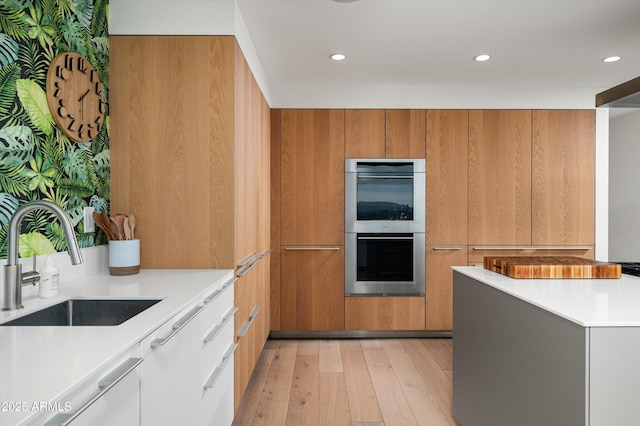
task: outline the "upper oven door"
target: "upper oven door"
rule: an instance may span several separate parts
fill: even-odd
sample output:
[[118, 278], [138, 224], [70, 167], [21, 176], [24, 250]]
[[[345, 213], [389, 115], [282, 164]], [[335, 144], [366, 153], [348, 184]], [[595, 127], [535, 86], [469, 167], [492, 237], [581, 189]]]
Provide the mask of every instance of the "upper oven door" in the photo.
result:
[[426, 164], [424, 159], [345, 159], [345, 232], [425, 232], [425, 192], [426, 184], [425, 179]]

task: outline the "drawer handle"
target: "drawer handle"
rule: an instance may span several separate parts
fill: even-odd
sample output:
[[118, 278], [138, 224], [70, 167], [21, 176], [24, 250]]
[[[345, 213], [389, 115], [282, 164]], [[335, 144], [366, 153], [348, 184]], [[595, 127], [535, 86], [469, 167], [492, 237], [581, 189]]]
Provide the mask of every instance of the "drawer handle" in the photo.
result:
[[254, 307], [254, 308], [250, 314], [249, 318], [252, 320], [256, 317], [261, 308], [260, 304]]
[[235, 307], [230, 309], [225, 315], [220, 323], [215, 327], [211, 331], [204, 339], [204, 342], [207, 343], [214, 340], [219, 333], [225, 326], [238, 310], [239, 308]]
[[462, 250], [462, 248], [460, 247], [434, 247], [433, 250], [436, 251], [455, 251]]
[[209, 389], [213, 387], [235, 351], [239, 345], [236, 343], [234, 343], [229, 346], [229, 349], [225, 353], [222, 360], [221, 364], [215, 368], [211, 375], [205, 383], [204, 388], [205, 390]]
[[285, 247], [285, 250], [290, 251], [321, 251], [325, 250], [329, 251], [336, 251], [341, 250], [341, 247], [327, 247], [313, 246], [310, 246], [306, 247]]
[[473, 249], [478, 251], [497, 250], [589, 250], [593, 247], [585, 246], [523, 246], [511, 246], [501, 247], [503, 246], [495, 247], [488, 247], [474, 247]]
[[47, 426], [64, 426], [68, 425], [100, 398], [121, 380], [137, 367], [143, 360], [143, 358], [129, 358], [104, 377], [98, 381], [98, 391], [94, 394], [77, 409], [73, 412], [67, 413], [58, 413], [44, 424]]
[[241, 268], [251, 262], [254, 258], [260, 254], [260, 252], [258, 251], [256, 251], [243, 259], [237, 263], [236, 268]]
[[262, 257], [259, 257], [253, 261], [247, 266], [236, 274], [238, 276], [236, 277], [241, 277], [248, 273], [252, 268], [262, 260]]
[[206, 298], [203, 301], [204, 304], [207, 304], [211, 302], [217, 298], [221, 294], [233, 284], [237, 281], [237, 278], [232, 278], [232, 279], [226, 282], [221, 288], [216, 290], [212, 293]]
[[199, 313], [205, 306], [196, 306], [177, 322], [173, 324], [171, 333], [166, 336], [167, 337], [155, 339], [151, 342], [150, 346], [153, 348], [160, 346], [162, 346], [166, 343], [175, 335]]
[[261, 308], [261, 306], [257, 304], [252, 311], [249, 316], [249, 321], [246, 321], [238, 333], [237, 336], [239, 338], [243, 337], [247, 332]]

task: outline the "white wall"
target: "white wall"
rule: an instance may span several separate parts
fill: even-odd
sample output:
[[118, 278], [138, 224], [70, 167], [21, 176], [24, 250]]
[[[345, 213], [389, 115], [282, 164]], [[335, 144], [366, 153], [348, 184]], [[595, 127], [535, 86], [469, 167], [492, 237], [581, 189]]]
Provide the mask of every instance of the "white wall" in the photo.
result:
[[613, 261], [629, 261], [640, 262], [640, 163], [640, 109], [630, 109], [611, 117], [609, 136], [610, 145], [609, 162], [609, 258]]

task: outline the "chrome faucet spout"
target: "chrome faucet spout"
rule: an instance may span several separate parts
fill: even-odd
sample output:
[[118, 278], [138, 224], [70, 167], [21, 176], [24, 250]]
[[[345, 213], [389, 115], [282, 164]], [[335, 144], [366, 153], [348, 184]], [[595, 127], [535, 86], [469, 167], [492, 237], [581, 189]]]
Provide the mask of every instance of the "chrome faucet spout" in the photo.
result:
[[19, 256], [18, 237], [20, 230], [20, 224], [28, 212], [40, 209], [49, 211], [55, 214], [62, 226], [67, 244], [69, 254], [73, 266], [84, 262], [75, 235], [72, 222], [67, 213], [60, 207], [53, 203], [42, 200], [36, 200], [23, 205], [16, 210], [9, 223], [7, 239], [7, 264], [4, 268], [4, 303], [2, 311], [22, 309], [22, 277], [21, 266], [19, 263]]

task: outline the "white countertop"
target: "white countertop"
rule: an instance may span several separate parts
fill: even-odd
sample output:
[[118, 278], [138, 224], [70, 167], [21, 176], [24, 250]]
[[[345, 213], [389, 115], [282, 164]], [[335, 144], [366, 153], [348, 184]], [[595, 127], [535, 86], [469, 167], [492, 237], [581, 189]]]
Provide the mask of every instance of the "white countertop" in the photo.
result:
[[473, 267], [453, 267], [452, 269], [488, 285], [585, 327], [635, 327], [640, 326], [640, 277], [631, 276], [623, 274], [620, 279], [514, 279], [485, 269], [479, 266]]
[[[0, 323], [35, 310], [72, 298], [162, 298], [163, 300], [122, 324], [117, 326], [67, 327], [0, 327], [0, 403], [26, 403], [30, 406], [34, 403], [59, 401], [79, 382], [115, 360], [172, 317], [184, 309], [198, 297], [202, 297], [213, 284], [220, 281], [224, 282], [233, 277], [233, 270], [141, 270], [140, 274], [128, 276], [110, 276], [107, 272], [60, 284], [60, 296], [49, 299], [40, 299], [36, 296], [24, 296], [23, 301], [25, 308], [17, 312], [0, 312]], [[0, 411], [0, 425], [17, 424], [40, 413]]]

